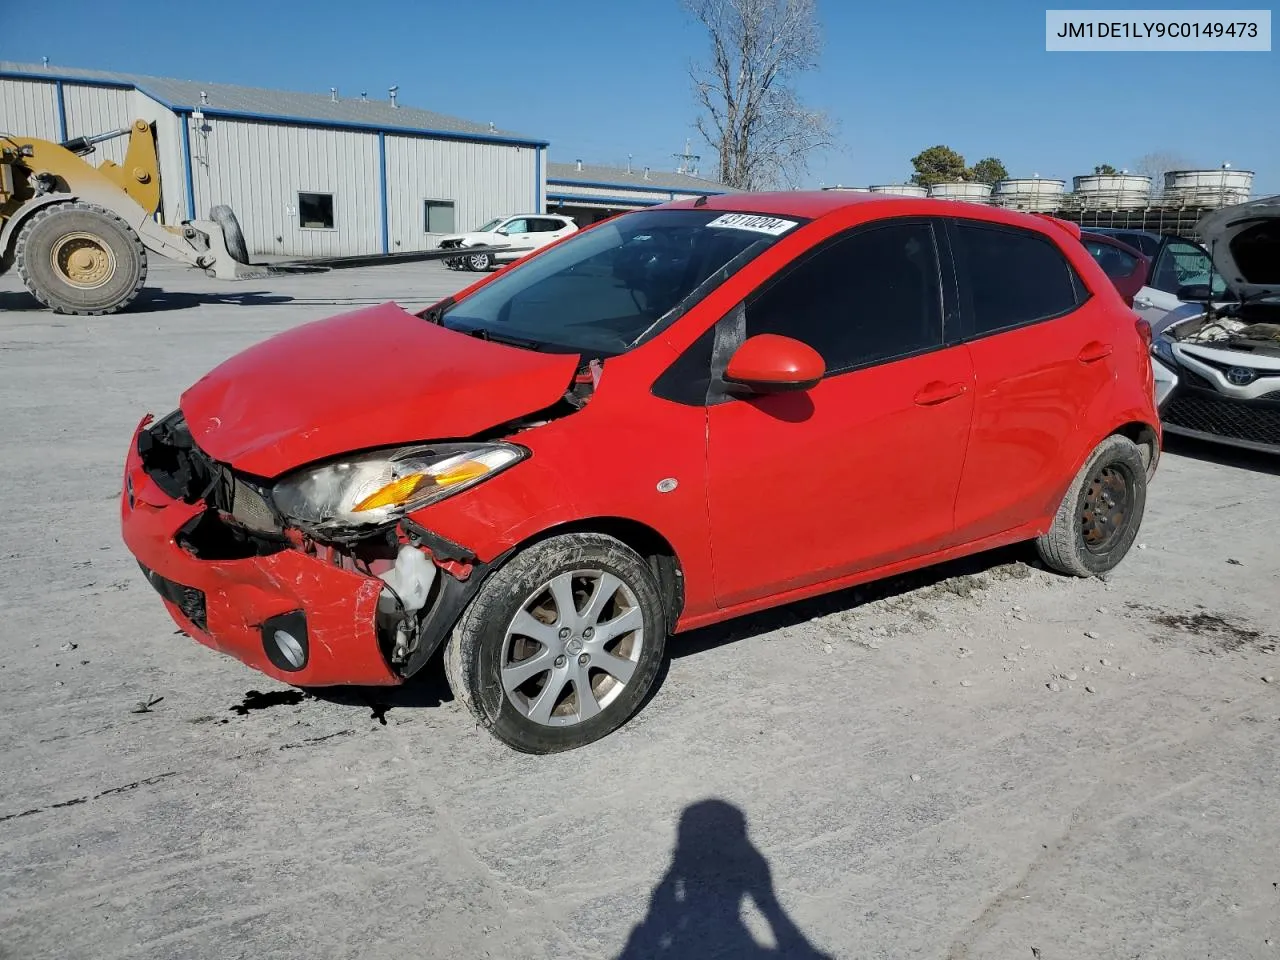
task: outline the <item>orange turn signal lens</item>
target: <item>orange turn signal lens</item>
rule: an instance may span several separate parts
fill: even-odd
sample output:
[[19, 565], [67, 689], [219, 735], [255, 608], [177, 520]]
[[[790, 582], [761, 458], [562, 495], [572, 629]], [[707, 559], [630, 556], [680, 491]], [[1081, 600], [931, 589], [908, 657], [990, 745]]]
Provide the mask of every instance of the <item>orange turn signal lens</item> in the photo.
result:
[[352, 508], [355, 513], [399, 504], [416, 492], [422, 485], [432, 479], [424, 473], [415, 473], [396, 479], [362, 500]]

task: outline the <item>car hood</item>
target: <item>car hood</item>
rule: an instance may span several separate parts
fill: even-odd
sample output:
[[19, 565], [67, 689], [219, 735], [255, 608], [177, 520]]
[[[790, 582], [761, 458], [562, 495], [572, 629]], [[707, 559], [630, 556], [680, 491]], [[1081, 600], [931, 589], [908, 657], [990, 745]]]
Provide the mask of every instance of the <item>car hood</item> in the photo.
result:
[[555, 404], [569, 387], [579, 361], [575, 355], [540, 353], [479, 339], [440, 327], [389, 303], [293, 328], [235, 355], [208, 373], [183, 394], [180, 405], [195, 443], [212, 458], [266, 479], [310, 462], [361, 449], [443, 439], [461, 439]]
[[509, 238], [501, 234], [468, 232], [448, 235], [440, 238], [439, 243], [459, 241], [466, 245], [481, 246], [500, 246], [509, 245]]
[[1227, 282], [1231, 292], [1246, 299], [1280, 297], [1280, 195], [1216, 209], [1205, 215], [1195, 226], [1202, 243], [1211, 253], [1215, 269]]

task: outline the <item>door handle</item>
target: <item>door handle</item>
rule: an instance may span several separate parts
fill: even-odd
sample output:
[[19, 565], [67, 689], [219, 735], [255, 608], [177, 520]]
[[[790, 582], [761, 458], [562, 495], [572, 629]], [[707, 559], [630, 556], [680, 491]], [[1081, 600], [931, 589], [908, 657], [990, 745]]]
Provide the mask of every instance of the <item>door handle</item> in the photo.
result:
[[1146, 297], [1135, 297], [1133, 302], [1135, 306], [1146, 308], [1151, 308], [1155, 306], [1154, 301]]
[[1094, 341], [1085, 345], [1078, 355], [1078, 359], [1083, 363], [1090, 363], [1098, 361], [1110, 355], [1113, 349], [1111, 344], [1106, 344]]
[[915, 394], [914, 401], [917, 405], [926, 406], [936, 405], [961, 396], [966, 391], [966, 386], [963, 382], [951, 383], [945, 383], [934, 381], [923, 387]]

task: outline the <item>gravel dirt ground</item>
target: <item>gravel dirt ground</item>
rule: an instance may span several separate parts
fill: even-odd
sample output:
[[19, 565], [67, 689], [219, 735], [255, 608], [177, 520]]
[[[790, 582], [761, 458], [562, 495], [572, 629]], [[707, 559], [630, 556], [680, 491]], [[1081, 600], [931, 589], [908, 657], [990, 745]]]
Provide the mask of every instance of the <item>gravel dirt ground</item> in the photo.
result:
[[1066, 580], [1036, 568], [1028, 550], [1012, 549], [678, 638], [658, 695], [623, 731], [578, 752], [539, 758], [516, 755], [477, 729], [434, 665], [405, 691], [339, 691], [317, 698], [278, 684], [179, 635], [119, 539], [117, 502], [125, 445], [142, 412], [167, 413], [181, 390], [225, 357], [279, 329], [385, 299], [424, 306], [468, 279], [429, 263], [231, 284], [153, 263], [152, 288], [130, 314], [92, 320], [39, 311], [11, 274], [0, 280], [0, 951], [5, 960], [296, 958], [673, 958], [830, 956], [844, 958], [1280, 958], [1280, 538], [1280, 463], [1202, 446], [1170, 445], [1152, 490], [1138, 547], [1107, 582]]

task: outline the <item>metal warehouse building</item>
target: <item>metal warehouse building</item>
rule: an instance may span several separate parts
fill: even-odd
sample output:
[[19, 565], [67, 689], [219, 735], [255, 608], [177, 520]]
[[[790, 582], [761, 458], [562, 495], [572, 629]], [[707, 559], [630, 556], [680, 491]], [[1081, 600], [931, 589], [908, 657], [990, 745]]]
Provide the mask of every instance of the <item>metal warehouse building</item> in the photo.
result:
[[[493, 130], [491, 126], [395, 104], [393, 91], [387, 100], [279, 92], [220, 84], [0, 62], [0, 132], [58, 141], [129, 127], [138, 117], [154, 125], [159, 148], [163, 194], [161, 217], [167, 223], [206, 216], [213, 205], [228, 204], [237, 212], [251, 253], [318, 257], [432, 249], [441, 234], [468, 229], [498, 216], [544, 209], [546, 141]], [[99, 144], [97, 156], [122, 161], [125, 138]]]
[[653, 171], [649, 169], [619, 168], [584, 164], [580, 159], [571, 164], [550, 162], [547, 171], [547, 211], [572, 216], [581, 227], [624, 211], [639, 209], [674, 200], [733, 192], [730, 188], [686, 173]]

